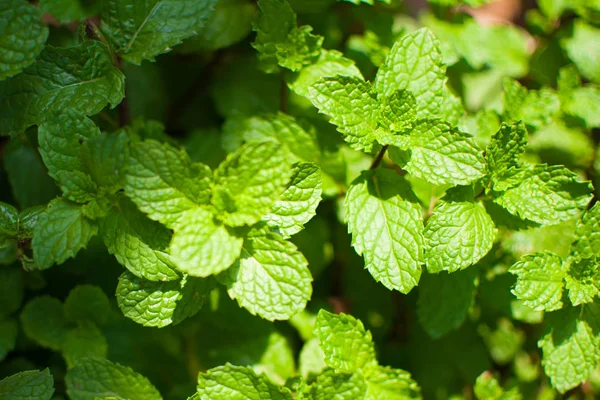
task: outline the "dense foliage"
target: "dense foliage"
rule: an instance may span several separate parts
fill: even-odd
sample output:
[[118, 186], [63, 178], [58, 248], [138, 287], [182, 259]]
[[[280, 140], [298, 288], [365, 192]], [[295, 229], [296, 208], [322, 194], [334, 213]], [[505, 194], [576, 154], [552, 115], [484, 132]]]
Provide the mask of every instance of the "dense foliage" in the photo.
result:
[[418, 13], [400, 0], [61, 0], [0, 0], [0, 389], [0, 399], [120, 399], [275, 400], [512, 399], [597, 398], [600, 394], [600, 209], [596, 203], [600, 181], [600, 5], [594, 0], [540, 0], [513, 22], [482, 19], [487, 0], [433, 0]]

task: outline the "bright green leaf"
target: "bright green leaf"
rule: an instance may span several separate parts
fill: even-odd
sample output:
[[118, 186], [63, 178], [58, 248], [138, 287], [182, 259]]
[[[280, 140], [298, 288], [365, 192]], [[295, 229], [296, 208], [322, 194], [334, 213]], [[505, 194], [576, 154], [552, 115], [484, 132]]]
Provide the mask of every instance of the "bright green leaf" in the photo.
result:
[[421, 261], [423, 257], [423, 226], [421, 210], [408, 182], [391, 170], [378, 169], [374, 172], [366, 172], [354, 182], [348, 191], [345, 202], [346, 214], [349, 218], [348, 229], [352, 236], [352, 243], [358, 254], [364, 256], [366, 267], [376, 280], [380, 281], [388, 288], [407, 293], [417, 284], [421, 273]]
[[268, 320], [285, 320], [304, 309], [312, 294], [312, 277], [306, 260], [293, 244], [285, 240], [279, 236], [264, 229], [256, 228], [245, 239], [239, 260], [221, 278], [222, 282], [227, 286], [230, 297], [237, 300], [239, 304], [253, 314]]

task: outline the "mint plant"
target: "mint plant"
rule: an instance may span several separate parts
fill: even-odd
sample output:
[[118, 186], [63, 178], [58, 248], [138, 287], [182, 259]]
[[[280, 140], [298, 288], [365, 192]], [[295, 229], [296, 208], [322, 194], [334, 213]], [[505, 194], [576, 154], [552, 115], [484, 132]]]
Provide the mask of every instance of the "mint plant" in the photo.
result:
[[483, 23], [486, 0], [431, 0], [418, 14], [410, 1], [388, 0], [156, 0], [150, 1], [0, 0], [0, 270], [0, 399], [296, 399], [319, 400], [596, 398], [600, 392], [600, 209], [597, 204], [600, 83], [598, 6], [586, 1], [541, 1], [510, 23]]

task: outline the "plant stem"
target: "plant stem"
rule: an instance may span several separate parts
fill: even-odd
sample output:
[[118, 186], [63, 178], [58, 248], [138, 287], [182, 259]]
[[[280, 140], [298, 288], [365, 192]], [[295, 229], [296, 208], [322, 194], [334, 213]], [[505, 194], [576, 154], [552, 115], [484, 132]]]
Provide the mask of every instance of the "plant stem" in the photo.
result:
[[382, 147], [379, 152], [376, 156], [371, 165], [369, 169], [372, 170], [373, 170], [378, 167], [382, 160], [384, 156], [386, 151], [387, 151], [388, 145], [386, 145]]

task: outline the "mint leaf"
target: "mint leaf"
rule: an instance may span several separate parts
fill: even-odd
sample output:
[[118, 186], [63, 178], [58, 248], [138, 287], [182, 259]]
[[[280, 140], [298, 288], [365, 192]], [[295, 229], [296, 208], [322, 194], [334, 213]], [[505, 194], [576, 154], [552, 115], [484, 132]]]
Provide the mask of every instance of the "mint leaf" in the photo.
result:
[[493, 180], [500, 180], [503, 175], [512, 167], [517, 167], [519, 164], [519, 159], [524, 152], [528, 142], [527, 137], [527, 130], [522, 122], [509, 124], [503, 123], [498, 131], [493, 135], [489, 144], [486, 149], [486, 160]]
[[[3, 135], [19, 133], [29, 126], [43, 122], [51, 112], [69, 109], [85, 115], [93, 115], [101, 111], [108, 103], [114, 107], [120, 103], [124, 95], [124, 76], [114, 65], [106, 47], [98, 41], [85, 41], [76, 46], [65, 48], [48, 47], [41, 53], [36, 62], [27, 68], [19, 75], [0, 83], [0, 131]], [[88, 100], [81, 102], [81, 97]]]
[[417, 316], [423, 328], [431, 338], [437, 339], [460, 327], [465, 320], [470, 309], [473, 304], [477, 287], [478, 274], [475, 268], [470, 269], [448, 275], [444, 273], [434, 275], [426, 274], [422, 277], [419, 287], [419, 296], [417, 304]]
[[194, 52], [199, 50], [212, 51], [228, 47], [244, 39], [251, 30], [251, 25], [255, 18], [256, 10], [256, 5], [252, 2], [248, 0], [218, 0], [213, 13], [211, 13], [206, 23], [198, 30], [197, 35], [190, 38], [177, 48], [179, 51], [188, 52]]
[[578, 307], [569, 308], [550, 314], [549, 319], [551, 330], [537, 343], [543, 353], [542, 364], [553, 385], [560, 393], [564, 393], [584, 382], [589, 376], [600, 360], [600, 340], [598, 336], [598, 330], [600, 318], [597, 305], [591, 304], [582, 309]]
[[145, 60], [154, 61], [154, 56], [170, 51], [172, 47], [182, 42], [182, 40], [195, 34], [202, 28], [213, 11], [216, 0], [151, 0], [140, 4], [132, 0], [108, 0], [103, 4], [101, 29], [111, 42], [115, 49], [126, 61], [139, 65]]
[[288, 34], [285, 42], [276, 44], [277, 51], [276, 55], [279, 65], [292, 71], [299, 71], [305, 66], [313, 63], [320, 57], [321, 48], [324, 38], [321, 36], [311, 34], [313, 28], [309, 26], [300, 26], [302, 27], [292, 29]]
[[511, 292], [521, 300], [523, 300], [525, 305], [535, 310], [555, 311], [563, 307], [562, 296], [564, 285], [564, 279], [567, 274], [567, 266], [560, 257], [550, 252], [545, 251], [527, 255], [509, 269], [509, 272], [518, 276], [517, 284]]
[[62, 346], [62, 352], [68, 367], [70, 368], [77, 364], [80, 360], [87, 358], [106, 358], [108, 351], [108, 345], [106, 339], [100, 330], [92, 322], [86, 321], [81, 321], [76, 328], [69, 330], [65, 336]]
[[562, 166], [548, 166], [544, 164], [539, 164], [522, 168], [512, 169], [504, 176], [503, 188], [507, 188], [503, 192], [495, 193], [493, 200], [498, 204], [505, 208], [512, 214], [542, 224], [550, 224], [569, 219], [576, 216], [585, 209], [592, 196], [590, 182], [578, 182], [578, 176]]
[[440, 120], [420, 120], [416, 124], [410, 134], [410, 159], [406, 165], [405, 169], [412, 174], [434, 184], [467, 184], [483, 177], [486, 171], [483, 156], [472, 138]]
[[444, 118], [453, 123], [457, 122], [463, 110], [459, 100], [454, 97], [446, 86], [446, 69], [443, 63], [438, 41], [428, 29], [423, 28], [402, 37], [394, 44], [385, 61], [378, 71], [374, 86], [379, 94], [388, 96], [399, 90], [409, 90], [416, 99], [419, 118]]
[[583, 259], [570, 258], [569, 263], [568, 275], [565, 277], [566, 286], [571, 303], [575, 306], [585, 303], [590, 303], [594, 301], [594, 298], [600, 296], [600, 266], [596, 257]]
[[288, 237], [300, 231], [304, 226], [316, 213], [316, 209], [321, 199], [321, 170], [316, 164], [310, 163], [300, 163], [295, 165], [292, 177], [281, 197], [274, 205], [269, 213], [262, 219], [271, 227], [275, 229], [285, 237]]
[[74, 400], [93, 400], [97, 397], [103, 398], [107, 394], [120, 398], [132, 400], [159, 400], [163, 398], [147, 379], [129, 368], [116, 363], [101, 359], [88, 358], [80, 360], [74, 367], [68, 370], [65, 380], [68, 396]]
[[109, 300], [101, 288], [93, 285], [78, 285], [69, 292], [64, 305], [65, 316], [67, 320], [72, 322], [89, 321], [102, 325], [106, 323], [110, 317], [111, 311]]
[[33, 246], [35, 263], [42, 269], [48, 268], [55, 264], [61, 264], [69, 258], [74, 257], [81, 249], [86, 247], [88, 242], [98, 231], [97, 225], [82, 214], [81, 206], [58, 197], [49, 204], [44, 214], [40, 216], [34, 231]]
[[45, 122], [39, 126], [38, 139], [42, 158], [48, 168], [48, 172], [58, 183], [67, 198], [79, 202], [84, 202], [91, 199], [96, 188], [85, 175], [80, 157], [82, 144], [88, 140], [101, 135], [100, 129], [88, 118], [74, 110], [66, 110], [61, 113], [50, 113]]
[[16, 238], [18, 234], [19, 230], [19, 215], [18, 211], [15, 207], [11, 205], [6, 203], [0, 202], [0, 247], [6, 246], [12, 243]]
[[304, 309], [312, 293], [312, 277], [305, 258], [292, 243], [262, 228], [256, 228], [245, 238], [239, 260], [219, 279], [227, 286], [230, 298], [237, 300], [239, 304], [253, 314], [268, 320], [285, 320]]
[[353, 400], [364, 399], [367, 387], [364, 377], [359, 373], [338, 373], [331, 369], [327, 369], [316, 377], [316, 381], [312, 385], [310, 392], [312, 400], [327, 400], [331, 399], [342, 400]]
[[142, 325], [161, 328], [171, 324], [176, 324], [196, 314], [203, 305], [206, 297], [212, 286], [207, 279], [194, 278], [186, 275], [180, 281], [157, 282], [149, 281], [139, 278], [129, 272], [125, 272], [120, 276], [117, 288], [117, 303], [125, 316]]
[[384, 129], [378, 129], [376, 133], [377, 141], [383, 145], [393, 145], [404, 149], [408, 147], [409, 143], [408, 141], [410, 137], [407, 133], [412, 127], [417, 115], [415, 98], [410, 92], [404, 90], [397, 91], [381, 99], [380, 124]]
[[596, 83], [600, 83], [600, 68], [598, 65], [597, 53], [593, 50], [600, 44], [600, 29], [581, 20], [575, 20], [573, 31], [573, 36], [564, 40], [564, 47], [569, 57], [577, 67], [582, 76], [591, 81]]
[[503, 84], [504, 92], [504, 112], [506, 120], [523, 121], [526, 125], [535, 129], [539, 129], [552, 122], [552, 119], [558, 115], [560, 110], [560, 100], [557, 94], [552, 90], [545, 88], [538, 91], [532, 90], [528, 90], [522, 86], [516, 81], [506, 79]]
[[123, 131], [113, 134], [96, 136], [84, 142], [81, 149], [79, 156], [84, 170], [101, 189], [110, 195], [122, 189], [124, 182], [126, 164], [128, 157], [128, 149], [127, 145], [129, 140], [127, 134]]
[[153, 281], [172, 280], [178, 280], [180, 277], [175, 270], [175, 266], [168, 252], [169, 245], [171, 238], [171, 232], [159, 223], [151, 220], [138, 210], [128, 197], [120, 196], [116, 206], [102, 222], [100, 233], [109, 253], [114, 254], [118, 261], [136, 276]]
[[148, 217], [172, 228], [185, 211], [208, 203], [210, 196], [210, 188], [211, 172], [209, 167], [199, 163], [193, 163], [185, 152], [154, 140], [150, 140], [134, 144], [131, 148], [125, 183], [125, 194], [133, 200], [142, 212], [146, 213]]
[[475, 396], [480, 400], [519, 400], [523, 398], [519, 392], [518, 388], [514, 388], [506, 392], [500, 385], [497, 379], [490, 373], [487, 370], [477, 377], [474, 388]]
[[367, 391], [366, 400], [396, 400], [421, 399], [420, 389], [415, 381], [413, 380], [408, 372], [398, 369], [378, 365], [378, 366], [368, 369], [365, 375], [367, 383]]
[[205, 277], [222, 272], [231, 266], [239, 256], [242, 249], [243, 239], [239, 237], [230, 229], [217, 220], [214, 211], [209, 208], [195, 208], [181, 215], [181, 224], [177, 226], [169, 248], [172, 258], [175, 262], [177, 269], [192, 276]]
[[338, 127], [339, 131], [344, 134], [344, 138], [353, 149], [369, 152], [373, 150], [375, 137], [374, 133], [377, 127], [377, 121], [379, 105], [377, 101], [377, 96], [370, 83], [359, 78], [339, 75], [333, 78], [321, 79], [309, 87], [309, 98], [318, 110], [331, 118], [330, 122]]
[[576, 239], [572, 245], [571, 252], [576, 255], [586, 258], [592, 257], [594, 255], [600, 255], [600, 205], [596, 204], [584, 213], [581, 219], [577, 221], [576, 229], [575, 233]]
[[46, 295], [35, 298], [27, 303], [22, 312], [20, 318], [23, 329], [28, 337], [34, 340], [42, 346], [58, 351], [61, 349], [64, 338], [68, 330], [66, 323], [63, 303], [55, 298]]
[[[463, 190], [459, 189], [450, 192], [436, 204], [432, 215], [428, 220], [424, 230], [425, 246], [425, 257], [427, 268], [430, 273], [436, 273], [443, 270], [454, 272], [476, 263], [491, 250], [496, 236], [496, 231], [494, 223], [482, 204], [473, 200], [473, 192], [471, 187]], [[456, 198], [451, 197], [455, 194]]]
[[41, 20], [41, 13], [38, 8], [24, 0], [7, 0], [0, 5], [0, 24], [2, 31], [0, 42], [0, 80], [8, 78], [18, 74], [25, 68], [32, 64], [43, 49], [49, 33], [48, 29]]
[[408, 182], [393, 171], [379, 169], [373, 172], [364, 172], [350, 187], [346, 196], [345, 205], [349, 231], [352, 235], [352, 243], [358, 254], [364, 256], [366, 267], [376, 280], [382, 283], [389, 289], [407, 293], [417, 284], [421, 273], [421, 261], [423, 257], [423, 226], [421, 210]]
[[50, 400], [54, 392], [54, 379], [47, 368], [43, 371], [26, 371], [7, 377], [0, 381], [0, 398], [8, 400], [30, 399], [41, 400]]
[[282, 388], [274, 384], [262, 375], [258, 375], [249, 367], [234, 366], [228, 363], [222, 366], [211, 369], [204, 373], [200, 373], [198, 377], [198, 394], [200, 399], [213, 400], [293, 400], [292, 393], [286, 388]]
[[240, 147], [236, 152], [229, 155], [226, 160], [221, 163], [214, 174], [212, 204], [223, 213], [218, 216], [229, 226], [251, 225], [261, 220], [269, 211], [281, 194], [291, 174], [291, 167], [287, 161], [287, 154], [282, 146], [273, 142], [263, 142], [261, 143], [248, 143]]
[[339, 52], [335, 50], [329, 50], [323, 49], [318, 59], [313, 63], [304, 67], [300, 70], [286, 78], [289, 88], [299, 95], [306, 97], [310, 96], [310, 87], [318, 81], [324, 78], [334, 78], [338, 75], [363, 79], [361, 72], [355, 65], [353, 60], [346, 58]]
[[296, 26], [296, 15], [286, 0], [259, 0], [258, 5], [260, 11], [260, 15], [252, 29], [257, 32], [256, 39], [251, 45], [258, 51], [258, 56], [262, 68], [269, 73], [277, 71], [278, 57], [277, 58], [278, 46], [285, 43], [288, 35]]
[[371, 333], [365, 329], [361, 321], [347, 314], [333, 314], [321, 309], [318, 314], [315, 324], [314, 332], [319, 341], [324, 354], [326, 364], [333, 369], [345, 372], [353, 372], [365, 368], [377, 365], [375, 351]]

